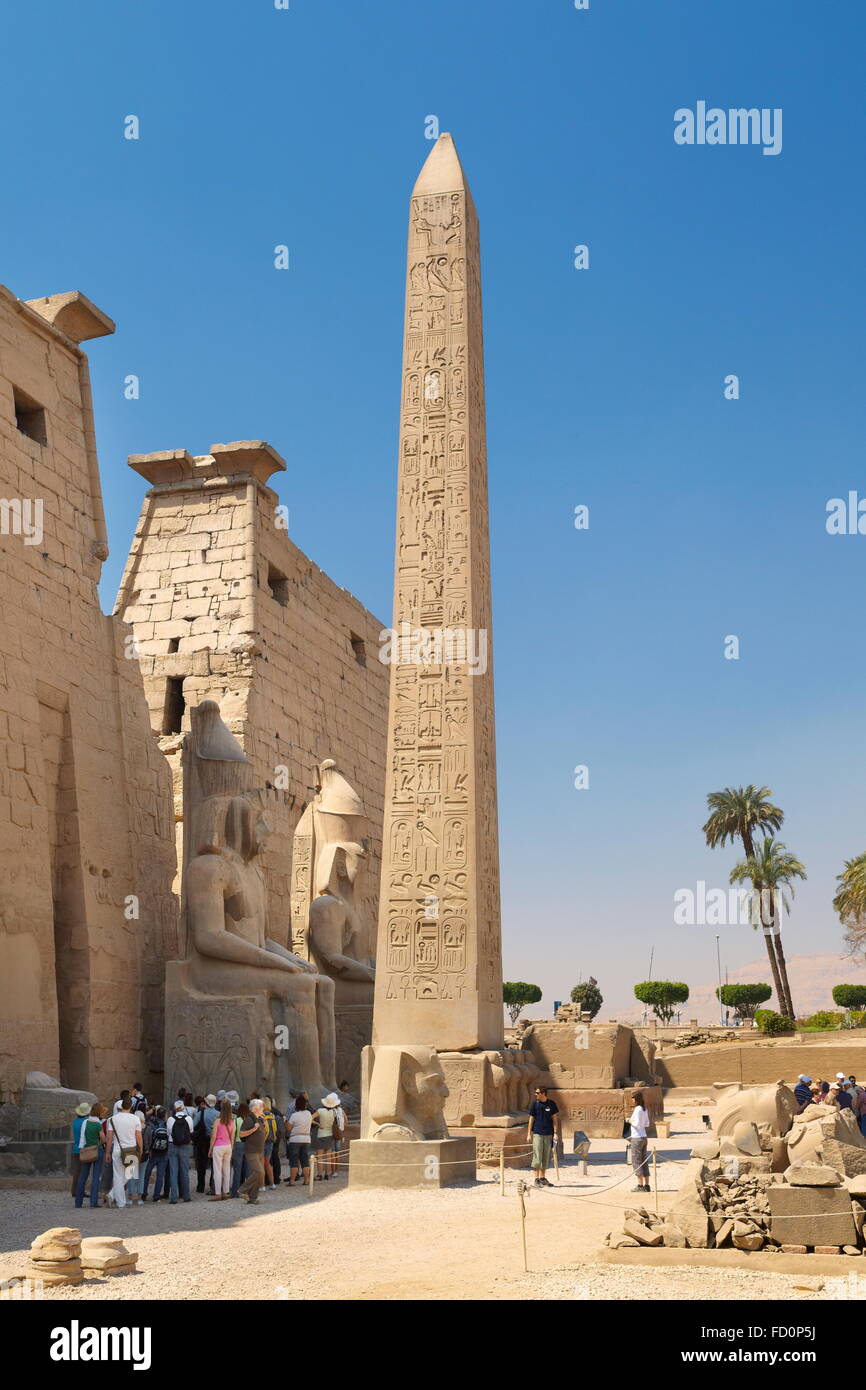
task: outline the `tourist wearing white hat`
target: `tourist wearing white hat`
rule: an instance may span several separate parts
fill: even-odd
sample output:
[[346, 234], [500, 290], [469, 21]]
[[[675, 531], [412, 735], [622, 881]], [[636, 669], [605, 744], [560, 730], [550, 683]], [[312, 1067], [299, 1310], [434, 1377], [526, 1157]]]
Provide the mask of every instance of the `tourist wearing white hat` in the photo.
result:
[[317, 1166], [321, 1163], [321, 1177], [326, 1180], [332, 1175], [336, 1175], [336, 1147], [338, 1147], [341, 1134], [336, 1135], [334, 1130], [339, 1130], [338, 1119], [338, 1111], [340, 1107], [339, 1097], [334, 1093], [330, 1093], [323, 1100], [320, 1106], [313, 1115], [313, 1123], [318, 1124], [318, 1137], [316, 1145], [317, 1155]]
[[74, 1198], [77, 1194], [81, 1165], [79, 1152], [82, 1145], [82, 1134], [86, 1119], [90, 1115], [91, 1105], [87, 1102], [82, 1102], [76, 1107], [72, 1130], [71, 1183], [71, 1193]]

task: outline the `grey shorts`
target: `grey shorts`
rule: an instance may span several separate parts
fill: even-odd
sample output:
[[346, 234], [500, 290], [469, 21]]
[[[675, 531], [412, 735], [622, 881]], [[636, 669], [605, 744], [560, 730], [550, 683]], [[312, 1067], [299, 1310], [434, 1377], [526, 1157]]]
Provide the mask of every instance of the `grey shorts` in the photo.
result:
[[649, 1178], [649, 1166], [647, 1156], [647, 1138], [634, 1138], [629, 1141], [631, 1162], [635, 1176]]
[[287, 1146], [288, 1157], [290, 1168], [308, 1168], [310, 1164], [310, 1145], [307, 1143], [296, 1143], [292, 1142]]

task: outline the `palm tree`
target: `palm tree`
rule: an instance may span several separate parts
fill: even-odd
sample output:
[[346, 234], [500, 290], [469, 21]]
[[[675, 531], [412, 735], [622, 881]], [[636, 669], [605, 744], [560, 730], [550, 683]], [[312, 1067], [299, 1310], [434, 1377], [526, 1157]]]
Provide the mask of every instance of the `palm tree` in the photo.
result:
[[852, 953], [863, 951], [866, 946], [866, 852], [845, 862], [844, 870], [838, 877], [839, 887], [833, 901], [833, 906], [846, 929], [847, 943]]
[[[784, 813], [770, 802], [771, 790], [766, 787], [757, 788], [751, 784], [745, 787], [729, 788], [708, 795], [707, 800], [710, 815], [703, 828], [707, 844], [711, 849], [740, 838], [747, 861], [755, 858], [754, 835], [760, 833], [765, 836], [776, 832], [783, 822]], [[786, 1012], [786, 976], [784, 982], [773, 937], [765, 933], [764, 938], [780, 1011]]]
[[[764, 927], [766, 940], [771, 939], [766, 929], [770, 928], [775, 940], [776, 954], [785, 995], [782, 1001], [782, 1012], [793, 1020], [795, 1016], [788, 981], [780, 931], [781, 907], [789, 913], [794, 890], [792, 880], [806, 878], [806, 871], [801, 862], [787, 850], [785, 845], [771, 837], [764, 839], [755, 855], [738, 863], [730, 873], [730, 883], [741, 883], [746, 879], [751, 881], [754, 894], [753, 902], [760, 904], [758, 919]], [[754, 914], [753, 923], [757, 926]]]

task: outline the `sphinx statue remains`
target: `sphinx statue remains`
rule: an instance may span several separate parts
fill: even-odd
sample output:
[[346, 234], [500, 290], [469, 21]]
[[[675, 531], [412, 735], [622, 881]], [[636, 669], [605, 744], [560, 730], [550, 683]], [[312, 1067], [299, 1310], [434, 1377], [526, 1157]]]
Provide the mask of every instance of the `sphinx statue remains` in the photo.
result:
[[475, 1180], [475, 1139], [450, 1137], [444, 1111], [449, 1093], [441, 1059], [434, 1047], [415, 1044], [375, 1044], [364, 1048], [361, 1060], [362, 1116], [361, 1138], [351, 1142], [349, 1180], [352, 1187], [443, 1187]]
[[166, 966], [166, 1083], [169, 1096], [181, 1086], [200, 1093], [233, 1088], [244, 1094], [256, 1089], [287, 1105], [290, 1090], [306, 1090], [315, 1102], [337, 1085], [333, 978], [318, 971], [315, 962], [293, 953], [269, 934], [267, 885], [261, 865], [261, 851], [269, 833], [263, 795], [252, 788], [252, 767], [211, 700], [191, 709], [191, 731], [184, 742], [184, 863], [182, 894], [184, 958]]
[[360, 1083], [359, 1062], [361, 1048], [371, 1041], [375, 969], [372, 954], [372, 924], [365, 920], [360, 896], [369, 857], [366, 814], [361, 799], [330, 758], [319, 766], [319, 784], [313, 801], [307, 806], [296, 828], [293, 845], [292, 882], [292, 948], [298, 957], [312, 961], [317, 971], [334, 982], [336, 1020], [337, 1072], [355, 1091]]

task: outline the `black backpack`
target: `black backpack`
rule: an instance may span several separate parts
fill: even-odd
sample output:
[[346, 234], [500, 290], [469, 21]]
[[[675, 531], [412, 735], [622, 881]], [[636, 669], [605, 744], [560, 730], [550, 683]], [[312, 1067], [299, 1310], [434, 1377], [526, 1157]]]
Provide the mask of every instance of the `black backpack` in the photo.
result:
[[[167, 1153], [169, 1142], [167, 1128], [165, 1122], [159, 1122], [153, 1129], [151, 1141], [151, 1153], [161, 1155]], [[179, 1122], [175, 1120], [175, 1134], [177, 1125]]]
[[182, 1114], [174, 1119], [171, 1137], [171, 1141], [177, 1146], [183, 1146], [190, 1143], [191, 1138], [189, 1122], [189, 1118], [186, 1114]]

